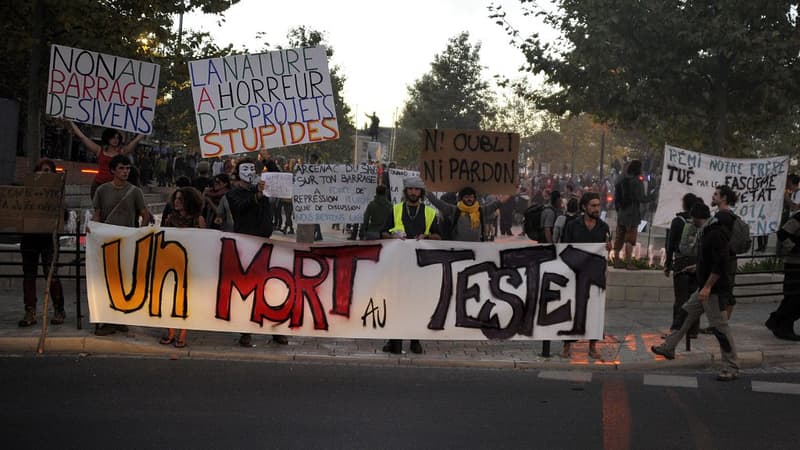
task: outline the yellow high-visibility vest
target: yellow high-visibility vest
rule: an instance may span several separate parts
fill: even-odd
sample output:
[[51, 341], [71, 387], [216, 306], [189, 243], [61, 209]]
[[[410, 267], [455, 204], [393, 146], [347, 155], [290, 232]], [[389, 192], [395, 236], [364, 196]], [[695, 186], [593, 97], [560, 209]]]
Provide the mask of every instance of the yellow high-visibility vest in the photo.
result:
[[[405, 228], [402, 219], [403, 209], [405, 204], [402, 202], [393, 206], [394, 227], [390, 229], [390, 233], [394, 233], [400, 231], [405, 232]], [[424, 207], [425, 221], [425, 230], [424, 234], [430, 234], [430, 229], [436, 217], [436, 210], [433, 208], [426, 205], [421, 205]]]

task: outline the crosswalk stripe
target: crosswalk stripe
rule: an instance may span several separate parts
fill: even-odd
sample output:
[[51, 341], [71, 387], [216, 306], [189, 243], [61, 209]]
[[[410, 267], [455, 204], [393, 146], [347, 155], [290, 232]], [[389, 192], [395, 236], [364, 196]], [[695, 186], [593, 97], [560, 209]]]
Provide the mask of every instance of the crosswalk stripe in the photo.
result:
[[681, 387], [692, 388], [698, 388], [697, 377], [681, 376], [659, 375], [644, 375], [644, 385], [659, 386]]
[[562, 371], [540, 371], [537, 378], [546, 379], [559, 380], [563, 381], [582, 382], [587, 383], [592, 381], [592, 372]]
[[751, 383], [752, 391], [757, 392], [771, 393], [788, 394], [800, 395], [800, 384], [788, 383], [757, 381], [753, 380]]

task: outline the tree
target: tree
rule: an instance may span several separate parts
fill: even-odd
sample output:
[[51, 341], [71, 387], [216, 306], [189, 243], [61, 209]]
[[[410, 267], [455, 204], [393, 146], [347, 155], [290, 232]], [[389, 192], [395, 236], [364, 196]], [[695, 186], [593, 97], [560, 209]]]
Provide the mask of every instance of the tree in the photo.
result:
[[[400, 126], [413, 130], [432, 128], [480, 129], [483, 122], [492, 119], [494, 114], [492, 93], [487, 82], [481, 78], [480, 43], [472, 45], [469, 41], [469, 32], [463, 32], [449, 40], [445, 52], [435, 55], [430, 70], [408, 88], [408, 99], [405, 104], [399, 122]], [[415, 132], [399, 133], [396, 149], [397, 159], [409, 163], [417, 159], [419, 139]]]
[[196, 9], [209, 13], [222, 13], [235, 2], [228, 0], [189, 0], [185, 1], [159, 0], [144, 2], [121, 0], [96, 1], [78, 0], [68, 2], [56, 0], [33, 0], [29, 2], [0, 2], [0, 14], [4, 19], [0, 29], [6, 42], [5, 56], [7, 63], [0, 70], [0, 95], [20, 101], [22, 114], [25, 118], [26, 137], [25, 142], [29, 161], [35, 161], [39, 158], [40, 128], [44, 119], [41, 111], [45, 93], [50, 44], [57, 44], [81, 48], [131, 58], [148, 60], [157, 56], [152, 53], [158, 47], [152, 43], [168, 43], [172, 37], [172, 21], [175, 15]]
[[547, 43], [537, 34], [521, 38], [501, 6], [493, 6], [491, 16], [504, 26], [527, 59], [526, 71], [544, 75], [549, 87], [530, 94], [537, 105], [557, 114], [586, 112], [596, 116], [601, 121], [644, 132], [660, 145], [666, 140], [698, 150], [730, 156], [748, 153], [770, 151], [764, 146], [776, 142], [796, 142], [800, 91], [800, 35], [797, 28], [797, 3], [783, 0], [755, 1], [722, 0], [714, 2], [695, 0], [675, 0], [659, 2], [645, 2], [637, 0], [556, 0], [557, 11], [531, 7], [525, 15], [539, 15], [561, 34], [557, 42]]

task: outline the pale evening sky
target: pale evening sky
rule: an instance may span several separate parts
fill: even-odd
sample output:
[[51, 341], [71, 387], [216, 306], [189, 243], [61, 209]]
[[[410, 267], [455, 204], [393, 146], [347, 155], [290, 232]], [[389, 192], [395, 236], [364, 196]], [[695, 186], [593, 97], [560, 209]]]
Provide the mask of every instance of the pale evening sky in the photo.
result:
[[[407, 95], [407, 87], [429, 70], [435, 54], [443, 53], [449, 39], [464, 31], [469, 31], [471, 44], [481, 42], [481, 61], [484, 66], [484, 78], [492, 83], [492, 75], [499, 74], [513, 79], [522, 76], [518, 69], [525, 62], [521, 52], [511, 46], [505, 31], [490, 18], [486, 0], [409, 0], [399, 1], [377, 0], [354, 0], [338, 2], [327, 0], [300, 0], [285, 2], [258, 0], [242, 0], [225, 12], [225, 22], [217, 26], [217, 16], [197, 14], [186, 15], [183, 28], [209, 31], [218, 45], [234, 44], [234, 48], [247, 47], [252, 53], [261, 49], [265, 40], [273, 49], [278, 45], [287, 47], [287, 31], [300, 25], [326, 33], [326, 42], [335, 50], [329, 65], [338, 65], [346, 79], [344, 97], [355, 115], [355, 123], [360, 129], [368, 120], [365, 114], [376, 112], [383, 126], [391, 126], [395, 111], [399, 115]], [[500, 1], [515, 24], [526, 37], [534, 26], [531, 18], [522, 19], [517, 0]], [[262, 41], [255, 38], [258, 32], [265, 33]]]

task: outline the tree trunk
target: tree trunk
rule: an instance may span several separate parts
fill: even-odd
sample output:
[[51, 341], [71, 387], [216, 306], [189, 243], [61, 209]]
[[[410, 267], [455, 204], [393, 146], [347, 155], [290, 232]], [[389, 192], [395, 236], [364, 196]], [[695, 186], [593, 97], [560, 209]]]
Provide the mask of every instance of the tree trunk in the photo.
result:
[[728, 79], [730, 67], [728, 59], [723, 56], [719, 56], [719, 65], [718, 76], [713, 88], [713, 115], [711, 124], [713, 129], [712, 133], [712, 153], [721, 156], [733, 156], [731, 155], [726, 155], [726, 144], [728, 132], [727, 127], [727, 107]]
[[42, 83], [40, 75], [40, 67], [44, 48], [42, 23], [44, 19], [44, 7], [43, 0], [34, 0], [31, 36], [32, 41], [28, 77], [28, 97], [25, 146], [27, 151], [29, 171], [34, 168], [41, 156], [41, 137]]

